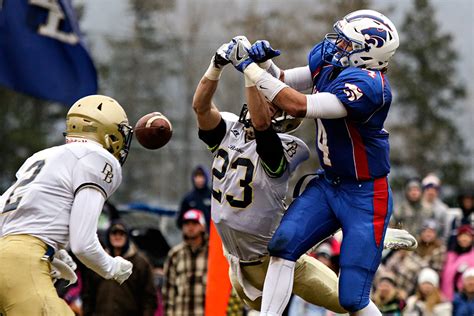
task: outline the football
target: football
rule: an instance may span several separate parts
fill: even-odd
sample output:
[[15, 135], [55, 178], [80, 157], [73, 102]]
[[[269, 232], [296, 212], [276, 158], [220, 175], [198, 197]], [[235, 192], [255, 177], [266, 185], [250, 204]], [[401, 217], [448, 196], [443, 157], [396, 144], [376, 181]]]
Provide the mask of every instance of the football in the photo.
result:
[[138, 121], [135, 126], [134, 131], [136, 138], [140, 144], [144, 147], [148, 149], [157, 149], [162, 147], [168, 143], [172, 135], [172, 125], [166, 116], [165, 116], [159, 112], [152, 112], [141, 117]]

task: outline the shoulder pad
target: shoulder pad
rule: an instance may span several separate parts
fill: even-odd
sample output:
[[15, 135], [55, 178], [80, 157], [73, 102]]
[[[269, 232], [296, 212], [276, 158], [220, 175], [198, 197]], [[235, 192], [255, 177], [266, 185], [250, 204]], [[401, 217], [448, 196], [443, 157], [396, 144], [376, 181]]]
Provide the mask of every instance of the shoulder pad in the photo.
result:
[[367, 97], [374, 103], [381, 103], [383, 99], [383, 87], [382, 76], [380, 71], [374, 70], [368, 70], [354, 67], [350, 67], [343, 70], [330, 86], [339, 87], [343, 86], [347, 90], [346, 94], [350, 94], [351, 86], [356, 86]]
[[324, 62], [323, 62], [321, 54], [322, 48], [321, 50], [322, 42], [317, 44], [313, 47], [308, 55], [308, 64], [310, 68], [312, 76], [313, 77], [323, 65]]

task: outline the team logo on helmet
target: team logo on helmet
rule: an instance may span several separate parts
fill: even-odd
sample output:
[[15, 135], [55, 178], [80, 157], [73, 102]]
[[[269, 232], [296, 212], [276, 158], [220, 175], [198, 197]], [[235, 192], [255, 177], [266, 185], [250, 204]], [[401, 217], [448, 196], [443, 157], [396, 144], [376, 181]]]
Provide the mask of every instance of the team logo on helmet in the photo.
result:
[[374, 27], [372, 27], [365, 29], [361, 30], [361, 32], [364, 36], [366, 44], [375, 46], [378, 48], [382, 47], [387, 39], [387, 33], [388, 32], [383, 29]]

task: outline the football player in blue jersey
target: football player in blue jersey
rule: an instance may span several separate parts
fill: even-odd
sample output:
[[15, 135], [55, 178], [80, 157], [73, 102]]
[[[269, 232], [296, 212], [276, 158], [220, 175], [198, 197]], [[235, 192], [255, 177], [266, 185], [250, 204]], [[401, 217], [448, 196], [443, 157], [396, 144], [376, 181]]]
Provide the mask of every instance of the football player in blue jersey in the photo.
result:
[[[303, 193], [292, 203], [268, 246], [271, 259], [264, 286], [261, 315], [280, 315], [288, 302], [293, 284], [295, 261], [312, 246], [326, 238], [341, 227], [343, 234], [340, 262], [339, 297], [340, 304], [354, 316], [382, 315], [369, 297], [373, 276], [379, 265], [387, 225], [392, 212], [392, 196], [387, 177], [390, 170], [388, 133], [383, 127], [392, 99], [391, 87], [385, 75], [389, 61], [399, 45], [399, 38], [395, 26], [387, 17], [373, 10], [360, 10], [349, 14], [334, 24], [335, 33], [327, 34], [324, 40], [313, 47], [309, 53], [307, 66], [282, 71], [272, 62], [266, 72], [256, 65], [279, 55], [279, 51], [273, 49], [267, 41], [257, 41], [248, 51], [238, 39], [228, 48], [226, 56], [238, 70], [242, 72], [253, 82], [265, 97], [290, 115], [314, 119], [316, 123], [316, 146], [322, 169], [316, 178], [310, 181]], [[299, 93], [311, 87], [313, 94]]]

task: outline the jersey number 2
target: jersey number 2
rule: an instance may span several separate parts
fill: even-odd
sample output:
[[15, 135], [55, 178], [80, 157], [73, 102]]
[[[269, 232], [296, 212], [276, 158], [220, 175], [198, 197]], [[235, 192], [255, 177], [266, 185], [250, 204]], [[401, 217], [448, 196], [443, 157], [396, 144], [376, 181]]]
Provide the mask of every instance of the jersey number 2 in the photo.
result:
[[[250, 185], [253, 180], [254, 166], [250, 159], [240, 157], [232, 162], [230, 169], [236, 169], [240, 166], [245, 168], [245, 175], [243, 179], [240, 179], [239, 184], [243, 189], [242, 199], [236, 199], [233, 195], [227, 194], [225, 196], [226, 199], [232, 207], [239, 208], [245, 208], [251, 204], [252, 200], [253, 191]], [[218, 156], [223, 159], [223, 163], [221, 169], [213, 168], [211, 174], [219, 180], [222, 180], [228, 170], [229, 161], [229, 157], [227, 152], [220, 148], [216, 155], [216, 160]], [[220, 203], [222, 203], [222, 191], [213, 189], [212, 192], [213, 197]]]
[[[6, 202], [3, 212], [4, 213], [16, 210], [22, 198], [22, 194], [15, 194], [18, 189], [29, 184], [30, 183], [35, 180], [36, 177], [39, 173], [45, 164], [45, 160], [38, 160], [29, 167], [24, 173], [23, 177], [28, 176], [24, 179], [20, 180], [10, 194]], [[29, 174], [31, 170], [35, 170], [33, 172]]]

